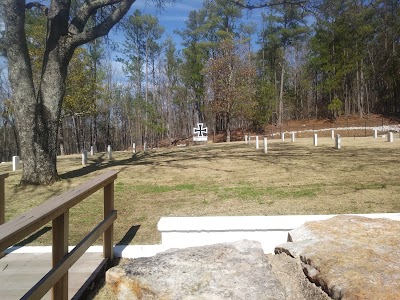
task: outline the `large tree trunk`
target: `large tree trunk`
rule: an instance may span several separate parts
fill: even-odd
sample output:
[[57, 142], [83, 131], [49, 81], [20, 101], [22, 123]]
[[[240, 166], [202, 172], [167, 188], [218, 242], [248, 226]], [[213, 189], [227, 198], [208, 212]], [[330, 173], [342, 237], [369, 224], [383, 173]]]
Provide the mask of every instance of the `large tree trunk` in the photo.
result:
[[57, 179], [56, 161], [58, 124], [60, 115], [60, 107], [63, 96], [64, 85], [66, 74], [66, 68], [63, 73], [61, 66], [63, 61], [60, 57], [58, 47], [48, 48], [45, 53], [45, 58], [43, 64], [42, 79], [36, 90], [33, 81], [33, 75], [26, 41], [24, 28], [25, 12], [24, 1], [9, 1], [10, 8], [5, 4], [6, 27], [8, 47], [7, 52], [9, 63], [9, 72], [10, 80], [13, 91], [13, 103], [16, 114], [17, 125], [20, 138], [23, 167], [21, 182], [37, 184], [50, 184]]
[[[74, 17], [70, 19], [71, 0], [59, 1], [51, 1], [48, 9], [38, 2], [30, 3], [25, 7], [25, 0], [2, 0], [0, 3], [4, 18], [5, 30], [5, 46], [8, 60], [10, 82], [13, 92], [13, 105], [16, 112], [16, 121], [20, 137], [21, 153], [23, 161], [23, 169], [21, 182], [33, 184], [50, 184], [57, 179], [56, 161], [58, 129], [62, 102], [65, 90], [65, 81], [69, 62], [75, 49], [79, 46], [106, 34], [126, 13], [135, 0], [107, 0], [85, 3], [76, 9]], [[47, 35], [40, 80], [38, 86], [34, 86], [32, 69], [25, 31], [25, 8], [40, 7], [47, 18]], [[90, 28], [87, 24], [89, 17], [108, 5], [112, 10], [103, 22]]]
[[[37, 96], [31, 97], [15, 97], [14, 102], [20, 108], [17, 119], [21, 143], [21, 154], [23, 162], [22, 182], [37, 184], [49, 184], [54, 182], [58, 178], [56, 165], [58, 132], [61, 109], [61, 105], [65, 89], [64, 87], [67, 73], [66, 66], [68, 62], [63, 62], [64, 59], [59, 56], [60, 50], [56, 48], [48, 53], [47, 64], [43, 67], [41, 84], [38, 88]], [[33, 93], [33, 91], [26, 90], [28, 95]]]
[[228, 113], [225, 120], [226, 125], [225, 123], [226, 129], [226, 142], [230, 142], [231, 141], [231, 137], [230, 122], [230, 116]]
[[282, 124], [283, 118], [283, 101], [284, 83], [284, 73], [285, 71], [284, 66], [284, 62], [282, 62], [281, 76], [280, 89], [279, 102], [278, 119], [278, 125]]

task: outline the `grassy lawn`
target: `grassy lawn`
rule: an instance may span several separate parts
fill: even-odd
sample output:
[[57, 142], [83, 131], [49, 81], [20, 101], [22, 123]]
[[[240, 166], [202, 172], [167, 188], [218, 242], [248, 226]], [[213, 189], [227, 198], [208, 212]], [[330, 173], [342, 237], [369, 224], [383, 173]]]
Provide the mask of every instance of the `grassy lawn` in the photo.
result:
[[[20, 171], [10, 173], [10, 177], [6, 179], [6, 221], [108, 169], [120, 170], [115, 186], [115, 204], [118, 214], [115, 229], [115, 243], [152, 244], [161, 242], [157, 229], [157, 223], [162, 216], [256, 215], [318, 214], [400, 212], [400, 141], [396, 135], [394, 143], [387, 143], [381, 138], [342, 138], [342, 151], [333, 149], [334, 142], [329, 138], [320, 138], [318, 147], [313, 147], [311, 138], [299, 139], [294, 143], [288, 141], [268, 140], [269, 150], [268, 155], [242, 142], [153, 150], [133, 156], [128, 152], [117, 152], [113, 154], [114, 160], [109, 163], [105, 153], [100, 153], [89, 159], [90, 166], [82, 167], [80, 155], [58, 157], [58, 171], [62, 179], [51, 186], [44, 187], [32, 186], [19, 186]], [[70, 211], [70, 244], [75, 245], [100, 221], [103, 212], [102, 193], [98, 192]], [[45, 228], [35, 238], [31, 245], [51, 245], [51, 232]], [[11, 163], [0, 164], [0, 173], [11, 170]], [[137, 232], [133, 240], [124, 235], [132, 235]]]

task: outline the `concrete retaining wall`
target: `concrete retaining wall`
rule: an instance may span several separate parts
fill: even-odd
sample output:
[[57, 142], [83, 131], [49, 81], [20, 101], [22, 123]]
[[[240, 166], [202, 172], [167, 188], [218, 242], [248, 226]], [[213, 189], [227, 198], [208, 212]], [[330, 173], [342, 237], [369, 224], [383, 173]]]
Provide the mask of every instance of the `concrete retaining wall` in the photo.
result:
[[[114, 247], [114, 253], [116, 257], [133, 258], [144, 257], [148, 257], [172, 248], [181, 248], [207, 245], [217, 243], [230, 242], [244, 239], [260, 241], [265, 253], [273, 253], [275, 246], [287, 241], [287, 235], [289, 231], [300, 226], [308, 221], [315, 221], [328, 219], [336, 215], [289, 215], [287, 216], [231, 216], [209, 217], [162, 217], [157, 225], [162, 237], [162, 244], [150, 245], [119, 245]], [[26, 246], [24, 247], [10, 247], [4, 252], [9, 253], [40, 253], [51, 252], [51, 246]], [[381, 214], [356, 214], [359, 216], [363, 216], [371, 218], [385, 218], [400, 221], [400, 213], [386, 213]], [[93, 246], [88, 249], [88, 252], [102, 252], [102, 246]]]

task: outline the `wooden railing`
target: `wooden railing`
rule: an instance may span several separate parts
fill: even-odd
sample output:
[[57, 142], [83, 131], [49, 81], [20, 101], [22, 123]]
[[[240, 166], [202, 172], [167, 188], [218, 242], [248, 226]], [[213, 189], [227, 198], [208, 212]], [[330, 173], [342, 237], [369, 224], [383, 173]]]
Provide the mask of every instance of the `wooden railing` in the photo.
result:
[[[53, 268], [33, 287], [24, 295], [22, 299], [40, 299], [52, 288], [52, 299], [57, 300], [64, 300], [68, 299], [68, 270], [103, 233], [103, 250], [104, 260], [113, 260], [113, 223], [117, 217], [117, 213], [114, 209], [114, 182], [117, 177], [118, 171], [109, 171], [84, 183], [73, 189], [51, 199], [41, 205], [22, 215], [0, 226], [0, 252], [1, 252], [37, 230], [44, 225], [51, 221], [53, 238], [52, 247], [52, 258]], [[101, 188], [104, 188], [104, 220], [99, 223], [72, 251], [68, 253], [69, 209], [71, 208]], [[0, 175], [0, 182], [5, 180], [3, 179], [8, 176]], [[1, 191], [5, 189], [0, 186]], [[0, 201], [2, 199], [0, 190]]]
[[[4, 224], [5, 222], [5, 179], [10, 175], [7, 173], [3, 173], [5, 174], [0, 174], [0, 225]], [[0, 253], [0, 258], [4, 256], [4, 254], [1, 250]]]

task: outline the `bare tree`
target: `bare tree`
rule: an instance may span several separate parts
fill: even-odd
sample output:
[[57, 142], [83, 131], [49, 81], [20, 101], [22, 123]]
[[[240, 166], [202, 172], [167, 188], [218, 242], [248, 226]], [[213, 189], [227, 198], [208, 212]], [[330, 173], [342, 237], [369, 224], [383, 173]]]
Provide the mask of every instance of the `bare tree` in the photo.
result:
[[[135, 0], [94, 0], [80, 1], [71, 5], [72, 0], [51, 0], [48, 8], [37, 2], [28, 3], [24, 0], [1, 0], [1, 8], [5, 25], [5, 34], [3, 42], [9, 64], [9, 76], [13, 93], [13, 102], [21, 146], [21, 153], [23, 160], [23, 166], [22, 183], [37, 184], [50, 184], [58, 178], [56, 165], [57, 141], [62, 102], [64, 96], [68, 65], [74, 52], [77, 47], [107, 34], [110, 30], [128, 11]], [[46, 15], [47, 21], [46, 40], [39, 82], [35, 85], [25, 30], [25, 9], [40, 9]], [[92, 16], [99, 16], [99, 21], [94, 24], [89, 21]], [[167, 1], [155, 0], [159, 5]]]

